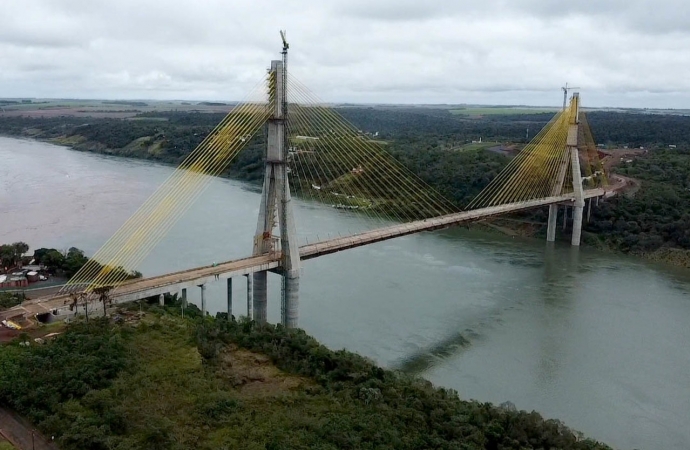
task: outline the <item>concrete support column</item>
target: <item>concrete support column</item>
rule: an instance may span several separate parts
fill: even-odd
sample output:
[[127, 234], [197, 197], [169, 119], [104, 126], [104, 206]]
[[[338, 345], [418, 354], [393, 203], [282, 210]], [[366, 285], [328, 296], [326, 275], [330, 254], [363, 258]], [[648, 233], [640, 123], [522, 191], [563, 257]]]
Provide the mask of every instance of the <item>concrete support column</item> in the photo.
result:
[[182, 317], [184, 317], [184, 310], [186, 309], [187, 305], [187, 289], [182, 287], [180, 295], [181, 301]]
[[563, 224], [563, 230], [565, 231], [567, 226], [568, 210], [568, 206], [566, 205], [564, 205]]
[[247, 297], [246, 295], [247, 303], [247, 312], [246, 314], [248, 319], [252, 320], [252, 310], [253, 288], [252, 284], [253, 278], [254, 277], [250, 274], [244, 275], [247, 279]]
[[253, 318], [257, 323], [262, 324], [266, 323], [267, 319], [267, 271], [253, 273]]
[[573, 186], [575, 197], [575, 201], [573, 209], [573, 228], [571, 245], [575, 246], [580, 246], [581, 232], [583, 218], [584, 206], [585, 206], [581, 172], [580, 168], [578, 151], [576, 147], [571, 147], [571, 160], [572, 172]]
[[589, 223], [591, 218], [591, 211], [592, 203], [592, 199], [590, 198], [587, 202], [588, 206], [587, 215], [587, 223]]
[[549, 205], [549, 212], [547, 232], [547, 242], [554, 242], [555, 240], [557, 220], [558, 208], [558, 204]]
[[205, 284], [198, 285], [199, 288], [200, 286], [201, 292], [201, 303], [202, 317], [206, 317], [206, 298], [205, 294], [206, 290], [206, 286]]
[[571, 244], [574, 246], [579, 246], [581, 238], [581, 231], [583, 218], [583, 214], [584, 208], [581, 206], [575, 206], [573, 209], [573, 222], [572, 237]]
[[232, 315], [232, 278], [228, 278], [227, 281], [227, 309], [228, 319], [231, 319]]
[[298, 328], [299, 308], [299, 270], [292, 270], [284, 274], [285, 291], [283, 307], [281, 313], [281, 320], [283, 325], [288, 328]]
[[159, 306], [164, 306], [165, 304], [164, 298], [164, 294], [160, 294], [159, 297]]

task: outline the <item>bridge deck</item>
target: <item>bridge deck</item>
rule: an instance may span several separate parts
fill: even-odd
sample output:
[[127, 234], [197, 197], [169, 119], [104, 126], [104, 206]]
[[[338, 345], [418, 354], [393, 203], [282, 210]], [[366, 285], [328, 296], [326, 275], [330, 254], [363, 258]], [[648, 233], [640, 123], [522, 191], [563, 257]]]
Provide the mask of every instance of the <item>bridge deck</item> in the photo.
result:
[[[507, 213], [521, 211], [552, 204], [574, 201], [573, 193], [564, 195], [461, 212], [430, 219], [395, 225], [346, 237], [310, 244], [300, 247], [300, 259], [306, 260], [352, 248], [424, 231], [431, 231]], [[115, 303], [123, 303], [171, 292], [222, 279], [278, 268], [280, 264], [280, 254], [252, 257], [231, 261], [212, 266], [201, 267], [159, 276], [134, 280], [117, 287], [110, 295]], [[0, 320], [21, 315], [32, 316], [66, 308], [69, 300], [67, 295], [47, 297], [26, 301], [22, 305], [0, 313]], [[585, 190], [585, 198], [599, 197], [605, 194], [604, 189]]]
[[[213, 266], [206, 266], [158, 276], [133, 280], [117, 287], [111, 294], [114, 303], [124, 303], [162, 294], [173, 292], [183, 288], [190, 288], [205, 283], [277, 268], [280, 263], [280, 254], [265, 255], [226, 262]], [[21, 315], [30, 316], [68, 308], [69, 295], [60, 295], [38, 298], [33, 300], [25, 301], [22, 305], [0, 313], [0, 320]]]
[[[300, 247], [300, 258], [304, 260], [352, 248], [424, 231], [430, 231], [445, 228], [462, 223], [478, 220], [497, 215], [525, 210], [557, 203], [570, 202], [574, 201], [573, 193], [564, 195], [558, 196], [467, 211], [447, 215], [403, 224], [398, 224], [346, 237], [342, 237], [307, 245]], [[584, 198], [598, 197], [604, 195], [603, 188], [584, 191]]]

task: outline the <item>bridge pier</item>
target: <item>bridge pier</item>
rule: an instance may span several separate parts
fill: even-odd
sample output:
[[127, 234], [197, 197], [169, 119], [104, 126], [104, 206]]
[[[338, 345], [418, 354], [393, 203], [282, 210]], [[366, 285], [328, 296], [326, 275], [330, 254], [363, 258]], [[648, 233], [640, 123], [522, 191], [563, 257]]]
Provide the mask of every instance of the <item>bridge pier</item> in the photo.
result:
[[180, 295], [181, 301], [182, 317], [184, 317], [184, 310], [186, 309], [187, 305], [187, 289], [182, 287]]
[[587, 200], [587, 202], [588, 208], [586, 221], [589, 223], [591, 218], [591, 210], [592, 204], [592, 200], [591, 198]]
[[285, 291], [281, 314], [282, 324], [288, 328], [295, 328], [298, 326], [299, 310], [299, 270], [291, 270], [283, 274], [285, 286]]
[[574, 206], [573, 209], [573, 224], [571, 244], [574, 246], [579, 246], [581, 238], [581, 233], [583, 218], [584, 207], [580, 206]]
[[252, 320], [252, 306], [253, 290], [252, 286], [253, 276], [247, 273], [245, 276], [247, 280], [246, 284], [247, 286], [247, 291], [246, 302], [247, 310], [246, 315], [248, 319]]
[[164, 298], [164, 294], [160, 294], [159, 297], [159, 306], [163, 307], [165, 304]]
[[566, 205], [564, 205], [563, 224], [563, 231], [565, 231], [567, 227], [568, 211], [568, 206]]
[[549, 211], [547, 233], [547, 242], [553, 242], [555, 241], [557, 221], [558, 208], [558, 204], [550, 204], [549, 207]]
[[205, 284], [198, 285], [198, 286], [201, 290], [201, 305], [202, 317], [206, 317], [206, 298], [205, 294], [206, 290], [206, 286]]
[[253, 318], [257, 323], [262, 324], [266, 323], [267, 319], [267, 271], [253, 273]]
[[230, 277], [228, 278], [227, 279], [227, 309], [228, 319], [230, 320], [232, 317], [232, 278]]

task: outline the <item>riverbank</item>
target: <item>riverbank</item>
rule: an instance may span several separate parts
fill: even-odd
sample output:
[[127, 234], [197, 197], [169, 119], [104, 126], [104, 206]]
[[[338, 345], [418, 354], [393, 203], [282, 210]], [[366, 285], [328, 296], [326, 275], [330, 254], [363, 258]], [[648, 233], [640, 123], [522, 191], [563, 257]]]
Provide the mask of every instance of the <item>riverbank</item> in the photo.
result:
[[[102, 320], [70, 325], [53, 343], [22, 348], [8, 345], [0, 348], [0, 361], [11, 363], [12, 371], [0, 373], [0, 398], [22, 412], [47, 433], [54, 434], [62, 450], [125, 446], [132, 449], [235, 448], [380, 448], [411, 449], [424, 448], [513, 449], [534, 448], [609, 449], [605, 445], [585, 440], [558, 421], [544, 420], [537, 414], [460, 399], [455, 391], [437, 388], [421, 379], [383, 369], [362, 357], [346, 351], [332, 352], [302, 331], [227, 319], [223, 316], [201, 319], [193, 306], [182, 320], [178, 304], [171, 303], [163, 309], [151, 305], [142, 317], [136, 311], [120, 314], [119, 324]], [[43, 370], [58, 358], [63, 362], [51, 371]], [[38, 387], [46, 394], [38, 398], [30, 394]], [[23, 363], [30, 357], [32, 368]]]
[[[690, 250], [675, 248], [661, 248], [651, 252], [624, 252], [604, 240], [602, 236], [583, 230], [581, 245], [613, 254], [625, 254], [649, 261], [687, 269], [690, 269]], [[528, 220], [524, 221], [519, 219], [503, 219], [499, 218], [470, 224], [469, 227], [473, 229], [495, 233], [507, 236], [541, 240], [546, 240], [546, 224], [539, 224]], [[570, 236], [557, 235], [557, 241], [569, 242]]]

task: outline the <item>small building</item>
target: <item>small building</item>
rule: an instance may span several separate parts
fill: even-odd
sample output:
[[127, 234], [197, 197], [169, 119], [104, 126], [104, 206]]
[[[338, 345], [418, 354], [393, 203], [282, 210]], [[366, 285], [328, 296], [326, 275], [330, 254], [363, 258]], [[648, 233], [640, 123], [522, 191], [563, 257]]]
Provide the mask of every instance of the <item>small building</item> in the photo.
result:
[[39, 281], [39, 273], [36, 271], [28, 271], [25, 276], [26, 276], [28, 282], [30, 282], [30, 283]]
[[675, 145], [669, 145], [669, 149], [675, 149], [678, 147]]
[[8, 275], [4, 275], [0, 276], [0, 288], [24, 288], [28, 286], [28, 279], [24, 275], [20, 273], [19, 275], [15, 274]]

